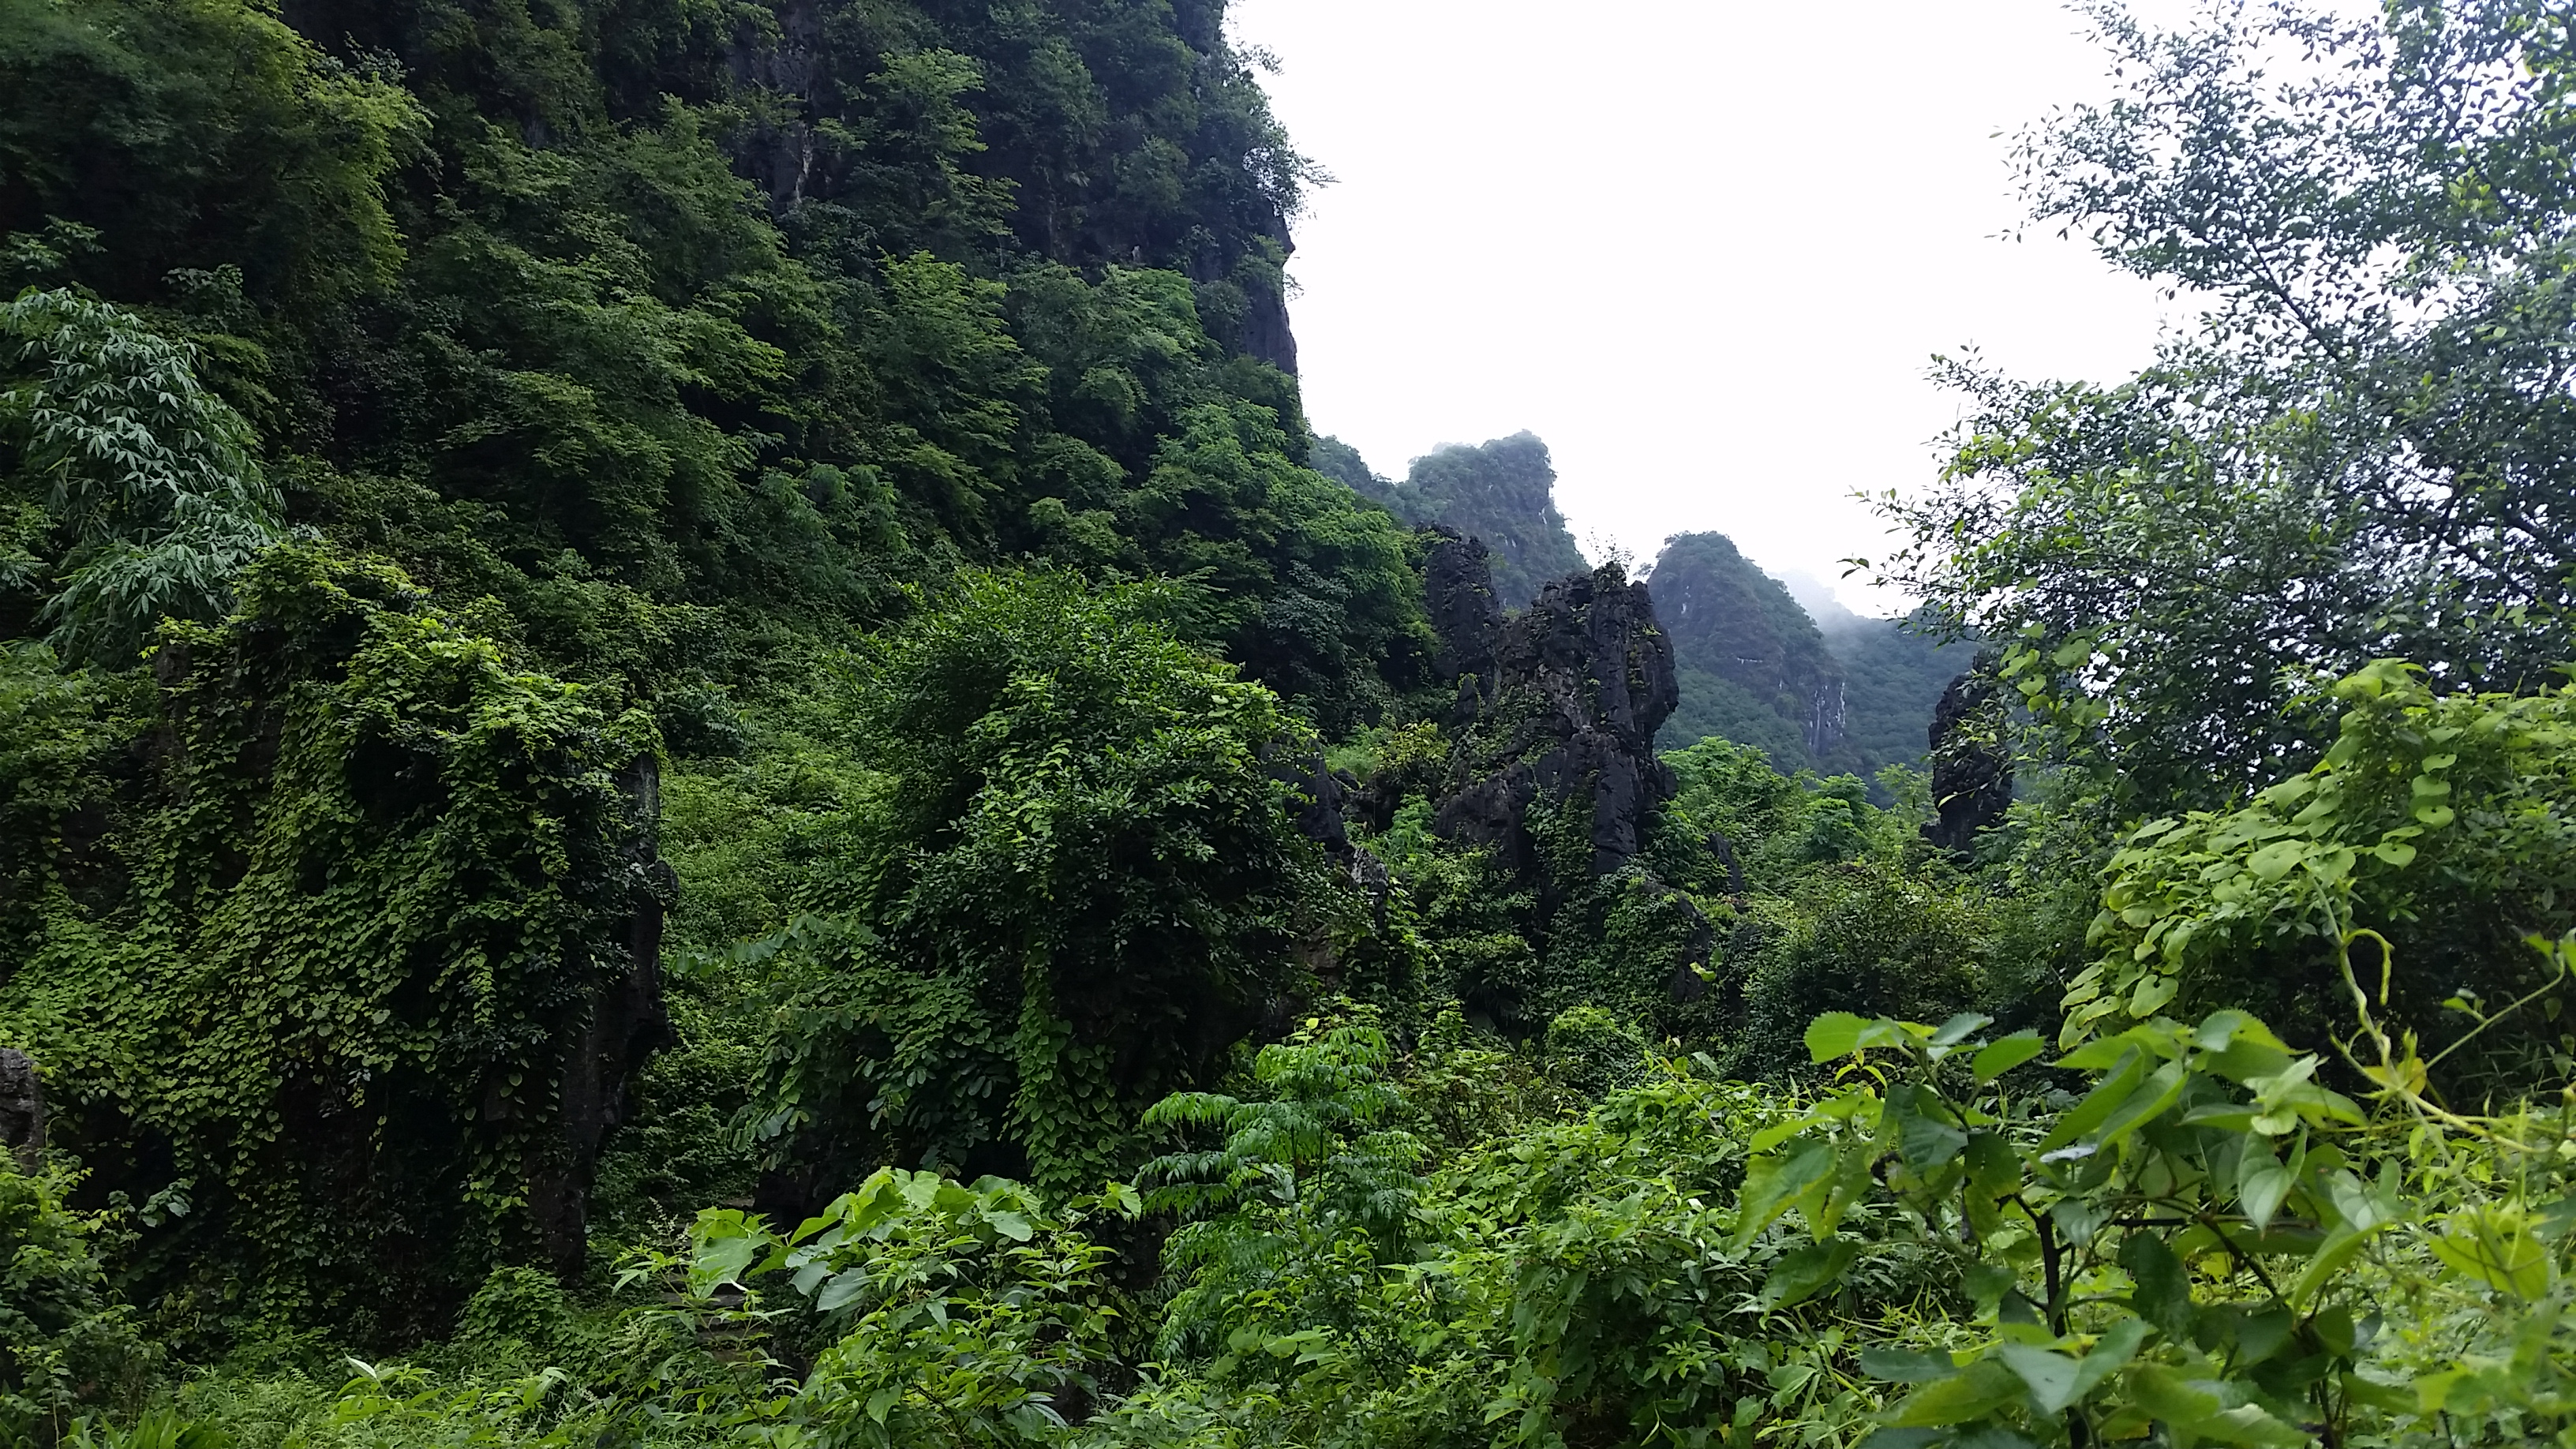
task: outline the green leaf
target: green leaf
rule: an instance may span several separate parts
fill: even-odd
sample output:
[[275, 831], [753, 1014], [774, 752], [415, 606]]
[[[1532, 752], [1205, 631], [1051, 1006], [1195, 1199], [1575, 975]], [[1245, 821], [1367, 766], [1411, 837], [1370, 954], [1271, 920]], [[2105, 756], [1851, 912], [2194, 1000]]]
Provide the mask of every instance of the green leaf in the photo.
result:
[[2146, 1365], [2127, 1376], [2126, 1387], [2131, 1397], [2155, 1418], [2191, 1436], [2229, 1444], [2259, 1446], [2263, 1449], [2292, 1449], [2313, 1442], [2307, 1434], [2275, 1418], [2256, 1405], [2240, 1403], [2241, 1392], [2220, 1381], [2188, 1378], [2178, 1370], [2160, 1365]]
[[2258, 1231], [2265, 1230], [2294, 1185], [2293, 1175], [2265, 1148], [2249, 1143], [2238, 1174], [2238, 1194], [2242, 1212]]
[[2448, 1266], [2528, 1302], [2547, 1292], [2550, 1273], [2549, 1255], [2518, 1208], [2490, 1205], [2454, 1212], [2444, 1220], [2445, 1233], [2430, 1244], [2438, 1257]]
[[2308, 842], [2296, 839], [2287, 839], [2273, 842], [2255, 851], [2246, 863], [2253, 874], [2266, 883], [2278, 882], [2297, 866], [2310, 848]]
[[1810, 1022], [1805, 1034], [1805, 1042], [1815, 1063], [1832, 1061], [1868, 1047], [1900, 1044], [1905, 1038], [1893, 1023], [1882, 1019], [1865, 1019], [1849, 1012], [1836, 1011], [1822, 1014]]
[[1764, 1311], [1794, 1305], [1836, 1281], [1857, 1255], [1859, 1244], [1854, 1240], [1837, 1238], [1829, 1242], [1807, 1245], [1782, 1257], [1767, 1277], [1757, 1298]]
[[1932, 1382], [1956, 1374], [1960, 1367], [1948, 1352], [1918, 1352], [1879, 1347], [1865, 1350], [1859, 1355], [1859, 1365], [1864, 1373], [1881, 1380], [1916, 1384]]
[[2028, 1390], [2036, 1412], [2051, 1416], [2060, 1414], [2077, 1395], [2080, 1365], [2077, 1359], [2029, 1344], [2007, 1343], [1997, 1348], [1997, 1356], [2021, 1379]]
[[1927, 1103], [1937, 1109], [1940, 1099], [1934, 1094], [1911, 1083], [1892, 1088], [1887, 1095], [1887, 1108], [1897, 1126], [1899, 1151], [1909, 1165], [1920, 1171], [1932, 1170], [1956, 1157], [1968, 1145], [1966, 1132], [1924, 1110]]
[[1739, 1249], [1784, 1212], [1789, 1204], [1829, 1178], [1837, 1156], [1833, 1143], [1820, 1138], [1802, 1141], [1787, 1155], [1759, 1158], [1748, 1166], [1744, 1185], [1739, 1195], [1737, 1223], [1733, 1243]]
[[1981, 1049], [1972, 1060], [1971, 1067], [1974, 1079], [1980, 1086], [1989, 1083], [2004, 1073], [2028, 1061], [2045, 1050], [2045, 1044], [2034, 1030], [2024, 1029], [1996, 1041]]
[[857, 1297], [868, 1285], [868, 1275], [864, 1267], [851, 1267], [832, 1277], [822, 1288], [815, 1301], [817, 1310], [828, 1313], [839, 1309]]
[[1995, 1359], [1982, 1359], [1954, 1375], [1918, 1389], [1888, 1413], [1887, 1422], [1899, 1426], [1942, 1426], [1975, 1420], [2021, 1399], [2026, 1391], [2020, 1376]]
[[1952, 1016], [1937, 1029], [1927, 1044], [1933, 1047], [1946, 1047], [1955, 1045], [1993, 1022], [1992, 1017], [1972, 1012], [1961, 1012]]
[[2140, 1318], [2176, 1342], [2189, 1342], [2198, 1312], [2191, 1296], [2189, 1270], [2168, 1244], [2151, 1232], [2134, 1232], [2121, 1243], [2117, 1260], [2132, 1279], [2131, 1305]]
[[2052, 1150], [2082, 1138], [2098, 1127], [2133, 1094], [2146, 1074], [2145, 1054], [2131, 1047], [2122, 1066], [2099, 1084], [2061, 1117], [2041, 1145], [2043, 1151]]
[[2161, 1066], [2102, 1123], [2093, 1140], [2104, 1150], [2115, 1146], [2128, 1135], [2169, 1110], [2180, 1096], [2188, 1076], [2181, 1062], [2167, 1062]]

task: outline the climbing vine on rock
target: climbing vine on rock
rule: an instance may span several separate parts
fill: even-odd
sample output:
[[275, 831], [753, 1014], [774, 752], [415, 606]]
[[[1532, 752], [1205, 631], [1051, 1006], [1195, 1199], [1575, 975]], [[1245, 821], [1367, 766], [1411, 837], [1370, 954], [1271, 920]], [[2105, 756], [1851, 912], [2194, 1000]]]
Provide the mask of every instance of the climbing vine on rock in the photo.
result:
[[[399, 571], [309, 547], [270, 552], [241, 579], [239, 612], [220, 625], [165, 624], [152, 690], [99, 730], [91, 793], [52, 816], [56, 847], [13, 878], [0, 959], [22, 963], [0, 981], [0, 1037], [28, 1048], [60, 1103], [57, 1138], [145, 1208], [144, 1262], [208, 1313], [330, 1299], [385, 1331], [478, 1280], [495, 1256], [550, 1253], [562, 1267], [581, 1261], [581, 1182], [630, 1064], [658, 1028], [656, 872], [649, 837], [657, 738], [647, 716], [513, 665], [493, 642], [428, 611]], [[44, 767], [48, 754], [0, 747], [0, 761]]]

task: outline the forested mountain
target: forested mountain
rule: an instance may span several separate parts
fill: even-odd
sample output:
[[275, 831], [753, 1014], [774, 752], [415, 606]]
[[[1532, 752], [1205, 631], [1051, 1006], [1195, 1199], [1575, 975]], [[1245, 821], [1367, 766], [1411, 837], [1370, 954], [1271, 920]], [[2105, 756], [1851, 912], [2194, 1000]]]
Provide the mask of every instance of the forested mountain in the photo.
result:
[[1586, 563], [1554, 502], [1555, 472], [1545, 444], [1528, 431], [1475, 446], [1448, 444], [1412, 461], [1405, 479], [1396, 483], [1374, 473], [1354, 449], [1334, 438], [1318, 440], [1313, 465], [1415, 525], [1437, 524], [1483, 540], [1490, 551], [1494, 584], [1505, 607], [1526, 607], [1544, 583], [1586, 570]]
[[1682, 700], [1663, 736], [1673, 746], [1713, 737], [1761, 747], [1779, 767], [1872, 777], [1889, 765], [1921, 766], [1935, 704], [1949, 681], [1968, 666], [1973, 650], [1929, 638], [1934, 621], [1863, 618], [1819, 590], [1804, 601], [1743, 557], [1723, 534], [1699, 533], [1669, 538], [1649, 575], [1660, 615], [1673, 635]]
[[0, 74], [15, 100], [0, 154], [0, 215], [17, 284], [72, 285], [136, 309], [202, 353], [204, 381], [258, 431], [289, 523], [392, 556], [436, 592], [497, 598], [534, 651], [574, 675], [612, 674], [657, 697], [669, 679], [750, 666], [763, 630], [885, 618], [897, 585], [946, 559], [1052, 558], [1073, 567], [1195, 575], [1208, 587], [1201, 627], [1267, 678], [1339, 718], [1412, 679], [1401, 538], [1307, 471], [1280, 277], [1303, 172], [1209, 6], [1036, 10], [1003, 22], [969, 8], [756, 6], [634, 14], [569, 7], [295, 4], [279, 19], [253, 6], [27, 2], [0, 29]]
[[2014, 152], [2036, 215], [2214, 310], [2140, 375], [2096, 387], [1953, 372], [1973, 406], [1926, 486], [1892, 495], [1882, 581], [1926, 599], [1918, 628], [1811, 612], [1715, 533], [1674, 538], [1646, 583], [1574, 553], [1535, 437], [1435, 451], [1392, 484], [1303, 419], [1282, 267], [1310, 166], [1280, 133], [1219, 0], [284, 0], [0, 0], [0, 1191], [0, 1446], [42, 1449], [809, 1448], [1197, 1449], [1788, 1444], [1886, 1449], [2576, 1444], [2576, 1037], [2576, 701], [2568, 620], [2576, 106], [2565, 17], [2526, 0], [2228, 12], [2169, 36], [2096, 8], [2121, 99], [2051, 115]]

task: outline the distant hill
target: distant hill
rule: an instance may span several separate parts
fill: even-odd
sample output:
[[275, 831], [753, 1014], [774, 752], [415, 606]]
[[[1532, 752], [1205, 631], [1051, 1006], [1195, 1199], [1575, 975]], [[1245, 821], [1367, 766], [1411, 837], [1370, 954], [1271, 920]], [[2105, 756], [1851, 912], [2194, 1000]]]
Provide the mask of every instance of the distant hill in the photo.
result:
[[1669, 538], [1648, 578], [1659, 618], [1673, 639], [1682, 703], [1658, 737], [1664, 749], [1680, 748], [1712, 735], [1763, 748], [1781, 768], [1871, 775], [1888, 764], [1920, 762], [1934, 705], [1947, 682], [1968, 665], [1972, 645], [1941, 645], [1907, 629], [1905, 620], [1855, 615], [1812, 578], [1774, 579], [1752, 563], [1722, 534], [1694, 533]]
[[1692, 533], [1669, 538], [1647, 579], [1659, 622], [1672, 640], [1683, 702], [1660, 734], [1666, 748], [1680, 747], [1712, 735], [1759, 746], [1790, 769], [1818, 762], [1839, 746], [1844, 736], [1845, 694], [1843, 672], [1815, 624], [1783, 585], [1752, 565], [1722, 533]]
[[[1745, 558], [1726, 535], [1705, 531], [1670, 537], [1647, 577], [1660, 624], [1673, 639], [1681, 704], [1657, 736], [1660, 747], [1674, 750], [1713, 736], [1761, 747], [1779, 767], [1871, 776], [1888, 764], [1920, 764], [1933, 708], [1947, 683], [1968, 666], [1972, 645], [1938, 645], [1899, 619], [1861, 616], [1840, 603], [1824, 583], [1801, 574], [1776, 579]], [[1506, 607], [1525, 608], [1544, 583], [1588, 567], [1553, 501], [1554, 472], [1544, 442], [1525, 432], [1474, 447], [1450, 445], [1417, 459], [1401, 483], [1374, 472], [1352, 446], [1327, 435], [1313, 443], [1309, 463], [1414, 525], [1441, 524], [1484, 540], [1491, 552], [1496, 596]]]
[[1445, 445], [1413, 461], [1403, 482], [1392, 481], [1372, 471], [1354, 448], [1332, 437], [1318, 438], [1309, 454], [1310, 464], [1415, 525], [1439, 523], [1483, 540], [1491, 552], [1495, 595], [1507, 608], [1527, 607], [1543, 583], [1589, 567], [1552, 500], [1556, 475], [1545, 443], [1527, 431], [1476, 446]]

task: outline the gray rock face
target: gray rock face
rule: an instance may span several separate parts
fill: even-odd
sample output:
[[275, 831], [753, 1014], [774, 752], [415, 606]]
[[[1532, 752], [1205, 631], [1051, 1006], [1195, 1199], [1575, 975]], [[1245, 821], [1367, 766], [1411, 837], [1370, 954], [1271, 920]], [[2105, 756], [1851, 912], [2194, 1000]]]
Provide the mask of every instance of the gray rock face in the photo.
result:
[[0, 1048], [0, 1146], [9, 1149], [23, 1172], [37, 1171], [46, 1141], [46, 1107], [40, 1078], [31, 1059], [15, 1048]]
[[651, 1054], [672, 1040], [659, 971], [665, 911], [679, 896], [675, 869], [658, 855], [659, 765], [649, 754], [636, 760], [619, 782], [630, 804], [635, 829], [628, 846], [631, 875], [630, 908], [623, 939], [623, 969], [607, 973], [592, 1000], [587, 1020], [566, 1047], [557, 1143], [531, 1163], [530, 1206], [553, 1266], [568, 1282], [577, 1278], [587, 1264], [587, 1207], [598, 1157], [607, 1136], [630, 1116], [630, 1089]]
[[1932, 794], [1939, 818], [1923, 826], [1924, 839], [1955, 854], [1968, 854], [1977, 835], [2001, 821], [2012, 800], [2013, 773], [2010, 755], [2002, 737], [2003, 703], [1991, 655], [1981, 655], [1975, 665], [1952, 681], [1939, 700], [1929, 730]]
[[1504, 867], [1523, 875], [1539, 864], [1530, 818], [1532, 809], [1589, 811], [1590, 871], [1610, 875], [1638, 853], [1647, 818], [1674, 792], [1672, 774], [1654, 755], [1654, 735], [1679, 701], [1670, 642], [1656, 622], [1650, 593], [1614, 563], [1546, 585], [1527, 611], [1502, 623], [1496, 635], [1490, 686], [1471, 674], [1461, 684], [1482, 696], [1453, 763], [1452, 789], [1435, 814], [1435, 829], [1448, 838], [1494, 846]]
[[1425, 561], [1426, 612], [1440, 645], [1433, 662], [1437, 678], [1474, 676], [1487, 681], [1493, 672], [1502, 616], [1491, 578], [1491, 555], [1484, 541], [1436, 524], [1429, 531], [1439, 537]]

